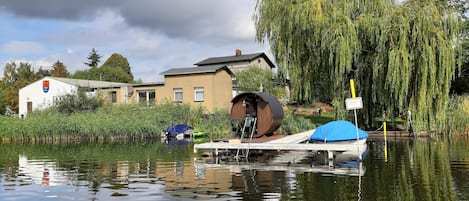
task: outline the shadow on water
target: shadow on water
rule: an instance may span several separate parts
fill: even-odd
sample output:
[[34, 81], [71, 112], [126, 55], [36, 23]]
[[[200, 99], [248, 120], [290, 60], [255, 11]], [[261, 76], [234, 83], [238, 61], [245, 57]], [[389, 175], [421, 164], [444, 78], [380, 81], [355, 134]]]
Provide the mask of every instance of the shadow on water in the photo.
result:
[[40, 144], [0, 144], [0, 200], [47, 200], [54, 198], [61, 200], [73, 198], [81, 200], [209, 200], [469, 200], [469, 144], [467, 140], [447, 140], [441, 139], [425, 140], [417, 139], [393, 141], [387, 143], [387, 156], [384, 155], [384, 141], [368, 141], [368, 154], [362, 163], [334, 163], [333, 169], [326, 163], [319, 163], [312, 153], [273, 152], [260, 154], [247, 162], [230, 160], [219, 161], [194, 155], [192, 144], [167, 144], [157, 141], [151, 142], [100, 143]]

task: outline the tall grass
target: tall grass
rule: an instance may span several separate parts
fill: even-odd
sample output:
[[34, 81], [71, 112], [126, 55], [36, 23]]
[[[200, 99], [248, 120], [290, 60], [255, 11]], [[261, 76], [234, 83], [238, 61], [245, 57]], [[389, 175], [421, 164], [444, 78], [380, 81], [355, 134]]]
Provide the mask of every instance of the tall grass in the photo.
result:
[[66, 114], [59, 112], [55, 109], [50, 109], [31, 113], [24, 119], [1, 117], [0, 132], [0, 137], [4, 140], [24, 140], [28, 141], [45, 140], [82, 139], [84, 138], [93, 140], [108, 139], [138, 139], [155, 137], [159, 137], [163, 129], [171, 125], [183, 123], [202, 128], [209, 133], [213, 132], [222, 135], [222, 131], [229, 132], [229, 122], [223, 127], [225, 123], [220, 120], [216, 119], [224, 115], [228, 116], [226, 112], [207, 117], [209, 119], [202, 121], [203, 113], [201, 108], [191, 108], [187, 105], [165, 103], [151, 107], [142, 107], [135, 105], [123, 105], [102, 107], [94, 111], [87, 111], [75, 112], [71, 114]]
[[448, 129], [447, 129], [451, 134], [458, 135], [469, 135], [469, 96], [465, 95], [467, 96], [462, 96], [452, 97], [450, 100], [449, 108]]
[[[189, 105], [168, 103], [164, 103], [149, 107], [143, 107], [136, 105], [103, 106], [93, 110], [75, 111], [71, 113], [66, 113], [60, 112], [55, 108], [30, 113], [26, 118], [22, 119], [0, 116], [0, 141], [40, 141], [59, 142], [77, 140], [102, 141], [117, 140], [142, 139], [160, 137], [163, 130], [171, 125], [183, 123], [193, 126], [196, 130], [203, 131], [208, 134], [212, 139], [229, 137], [231, 130], [230, 115], [228, 111], [222, 110], [215, 111], [211, 114], [205, 114], [203, 107], [190, 107]], [[295, 115], [290, 112], [286, 112], [281, 126], [277, 133], [284, 134], [291, 134], [300, 132], [314, 128], [312, 121], [301, 116]]]

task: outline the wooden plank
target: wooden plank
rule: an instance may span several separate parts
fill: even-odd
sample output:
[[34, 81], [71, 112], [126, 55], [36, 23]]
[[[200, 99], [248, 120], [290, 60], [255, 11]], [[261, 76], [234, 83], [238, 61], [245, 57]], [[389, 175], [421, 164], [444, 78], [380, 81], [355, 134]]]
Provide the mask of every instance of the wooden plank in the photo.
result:
[[305, 131], [300, 133], [287, 136], [279, 139], [273, 140], [266, 142], [267, 143], [280, 143], [295, 144], [303, 142], [308, 140], [309, 138], [315, 130], [314, 128], [313, 130], [311, 130]]

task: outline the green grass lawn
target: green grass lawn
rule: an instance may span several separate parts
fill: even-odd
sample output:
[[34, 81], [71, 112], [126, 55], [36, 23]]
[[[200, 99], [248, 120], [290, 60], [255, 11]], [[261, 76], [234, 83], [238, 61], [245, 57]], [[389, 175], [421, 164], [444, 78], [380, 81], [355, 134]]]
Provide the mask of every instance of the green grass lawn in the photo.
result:
[[310, 114], [303, 115], [305, 119], [310, 119], [313, 124], [316, 125], [322, 125], [329, 122], [334, 120], [334, 113], [332, 112], [323, 112], [321, 115], [321, 116]]

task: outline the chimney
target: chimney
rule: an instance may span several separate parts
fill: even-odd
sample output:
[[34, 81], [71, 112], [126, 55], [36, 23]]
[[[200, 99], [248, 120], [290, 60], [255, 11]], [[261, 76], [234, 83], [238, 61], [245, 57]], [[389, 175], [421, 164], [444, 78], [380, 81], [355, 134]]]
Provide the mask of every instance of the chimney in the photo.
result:
[[242, 54], [240, 49], [236, 49], [235, 51], [235, 55], [238, 56], [240, 56]]

